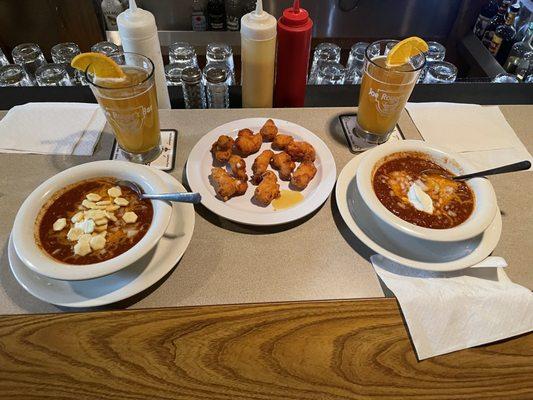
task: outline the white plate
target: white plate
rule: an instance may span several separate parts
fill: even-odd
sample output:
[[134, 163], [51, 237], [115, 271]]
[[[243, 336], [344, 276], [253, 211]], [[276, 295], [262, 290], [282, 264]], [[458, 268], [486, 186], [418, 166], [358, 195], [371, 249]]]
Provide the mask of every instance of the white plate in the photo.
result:
[[[283, 120], [273, 119], [278, 128], [280, 133], [292, 135], [296, 140], [303, 140], [313, 145], [316, 151], [316, 160], [317, 174], [306, 189], [302, 191], [305, 199], [294, 207], [284, 210], [276, 211], [272, 206], [262, 207], [252, 204], [251, 200], [256, 186], [250, 183], [247, 192], [242, 196], [232, 198], [226, 202], [217, 199], [215, 191], [209, 180], [213, 160], [210, 150], [213, 143], [223, 134], [236, 138], [239, 130], [246, 128], [258, 132], [268, 118], [248, 118], [230, 122], [214, 129], [202, 137], [193, 148], [188, 159], [186, 169], [188, 183], [192, 191], [201, 193], [203, 205], [213, 212], [223, 217], [236, 222], [252, 225], [278, 225], [299, 219], [309, 214], [319, 207], [327, 198], [331, 192], [335, 183], [336, 171], [335, 163], [332, 154], [323, 141], [310, 131], [296, 124]], [[251, 167], [255, 159], [263, 150], [271, 148], [271, 143], [263, 143], [260, 151], [245, 158], [248, 177], [252, 175]], [[288, 182], [278, 180], [281, 189], [288, 189]]]
[[357, 189], [356, 174], [361, 155], [357, 155], [342, 170], [337, 180], [336, 191], [336, 200], [341, 215], [347, 225], [359, 240], [373, 250], [387, 258], [403, 265], [419, 269], [438, 271], [452, 271], [467, 268], [485, 259], [494, 249], [498, 243], [501, 235], [502, 221], [499, 209], [493, 221], [484, 233], [471, 239], [455, 242], [437, 242], [419, 239], [408, 235], [394, 229], [375, 216], [363, 201]]
[[[43, 301], [65, 307], [93, 307], [113, 303], [130, 297], [148, 288], [164, 277], [173, 268], [183, 255], [191, 239], [194, 230], [195, 218], [194, 208], [191, 204], [179, 203], [173, 203], [172, 217], [165, 233], [156, 247], [145, 256], [130, 266], [115, 273], [99, 278], [81, 281], [67, 281], [57, 280], [40, 275], [29, 269], [20, 259], [16, 253], [11, 237], [9, 241], [8, 256], [12, 272], [16, 279], [26, 291]], [[169, 186], [169, 190], [176, 191], [186, 191], [182, 184], [166, 173], [157, 171]]]

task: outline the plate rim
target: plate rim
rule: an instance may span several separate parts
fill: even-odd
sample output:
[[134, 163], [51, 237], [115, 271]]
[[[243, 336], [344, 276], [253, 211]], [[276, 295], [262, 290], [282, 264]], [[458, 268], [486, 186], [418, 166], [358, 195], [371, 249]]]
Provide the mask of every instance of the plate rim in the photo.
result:
[[[280, 211], [275, 214], [257, 214], [252, 211], [235, 210], [228, 207], [224, 207], [224, 203], [214, 197], [211, 193], [202, 195], [202, 205], [217, 215], [234, 222], [252, 226], [274, 226], [284, 224], [298, 220], [312, 213], [324, 203], [331, 194], [335, 185], [337, 172], [335, 160], [329, 148], [321, 138], [306, 128], [293, 122], [277, 118], [270, 118], [278, 125], [291, 125], [313, 138], [323, 150], [320, 154], [324, 156], [324, 163], [328, 167], [322, 169], [323, 177], [309, 202], [286, 210]], [[211, 146], [211, 136], [216, 136], [228, 131], [239, 129], [238, 124], [246, 125], [264, 123], [269, 117], [250, 117], [231, 121], [213, 128], [199, 139], [191, 150], [187, 159], [186, 168], [187, 182], [191, 190], [202, 193], [204, 185], [197, 185], [197, 181], [202, 177], [191, 166], [191, 160], [200, 159]]]
[[451, 261], [440, 263], [431, 263], [413, 260], [392, 252], [384, 248], [366, 234], [352, 217], [348, 205], [347, 198], [349, 185], [356, 176], [360, 158], [364, 153], [355, 156], [345, 165], [338, 176], [335, 191], [335, 196], [337, 207], [344, 222], [355, 236], [365, 245], [377, 253], [390, 260], [411, 268], [432, 271], [444, 272], [461, 270], [472, 266], [486, 258], [496, 247], [501, 237], [502, 229], [502, 223], [501, 214], [499, 208], [492, 222], [485, 232], [495, 226], [497, 231], [488, 239], [488, 243], [481, 240], [479, 244], [476, 248], [469, 256], [477, 252], [480, 254], [472, 258], [475, 260], [465, 263], [464, 261], [466, 257]]
[[[15, 256], [23, 267], [28, 269], [30, 273], [39, 275], [27, 267], [16, 253], [11, 232], [8, 243], [8, 261], [10, 270], [18, 284], [31, 295], [38, 299], [47, 303], [70, 308], [86, 308], [102, 306], [119, 302], [135, 295], [149, 288], [158, 282], [171, 271], [181, 259], [185, 253], [192, 239], [194, 233], [195, 221], [195, 211], [192, 204], [181, 203], [173, 205], [177, 207], [183, 206], [185, 211], [189, 216], [189, 220], [185, 224], [190, 224], [190, 228], [186, 231], [184, 242], [176, 253], [179, 254], [171, 265], [163, 268], [161, 262], [158, 268], [155, 268], [152, 279], [147, 282], [145, 280], [136, 284], [134, 283], [132, 288], [125, 290], [131, 282], [115, 291], [96, 298], [87, 299], [73, 303], [57, 302], [51, 302], [31, 289], [26, 280], [21, 279], [15, 271], [13, 264], [13, 259]], [[162, 171], [154, 169], [167, 183], [176, 186], [178, 190], [187, 191], [183, 184], [171, 175]], [[138, 275], [132, 282], [137, 282], [140, 275]], [[94, 281], [105, 277], [90, 279]], [[45, 277], [43, 278], [55, 280], [53, 278]]]

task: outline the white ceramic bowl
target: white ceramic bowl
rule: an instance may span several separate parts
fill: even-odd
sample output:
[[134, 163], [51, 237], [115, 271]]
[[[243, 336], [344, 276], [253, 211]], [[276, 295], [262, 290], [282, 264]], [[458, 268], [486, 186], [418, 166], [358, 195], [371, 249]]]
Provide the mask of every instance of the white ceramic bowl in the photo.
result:
[[465, 240], [481, 234], [492, 222], [497, 211], [497, 204], [495, 192], [489, 181], [484, 178], [469, 179], [468, 184], [475, 194], [475, 203], [473, 212], [467, 220], [455, 227], [447, 229], [434, 229], [421, 227], [405, 221], [388, 210], [379, 200], [373, 189], [373, 176], [377, 165], [385, 157], [396, 152], [409, 151], [421, 152], [430, 156], [433, 161], [455, 174], [462, 174], [476, 171], [475, 167], [461, 156], [446, 149], [430, 145], [418, 140], [408, 140], [404, 141], [384, 144], [365, 152], [357, 171], [357, 184], [362, 198], [372, 212], [384, 222], [398, 230], [415, 237], [426, 240], [446, 242]]
[[53, 194], [66, 186], [86, 179], [98, 177], [113, 177], [138, 183], [146, 193], [163, 193], [168, 191], [167, 186], [161, 178], [149, 167], [121, 161], [98, 161], [80, 165], [61, 172], [47, 180], [34, 190], [26, 199], [20, 208], [16, 216], [12, 233], [15, 250], [22, 261], [31, 269], [37, 273], [51, 278], [63, 280], [84, 280], [101, 277], [115, 272], [131, 264], [149, 252], [158, 242], [164, 233], [170, 220], [172, 209], [171, 205], [163, 201], [153, 201], [153, 220], [146, 234], [137, 244], [127, 251], [107, 261], [85, 265], [75, 265], [63, 263], [53, 259], [37, 246], [34, 236], [35, 222], [41, 208]]

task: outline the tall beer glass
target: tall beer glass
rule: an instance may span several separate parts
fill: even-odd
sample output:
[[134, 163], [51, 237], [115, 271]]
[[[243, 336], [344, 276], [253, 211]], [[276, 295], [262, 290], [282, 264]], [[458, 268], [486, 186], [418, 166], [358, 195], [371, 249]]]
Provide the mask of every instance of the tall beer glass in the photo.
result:
[[139, 163], [147, 163], [157, 158], [161, 152], [161, 145], [159, 121], [157, 98], [154, 77], [154, 66], [152, 61], [148, 58], [139, 54], [131, 53], [120, 53], [109, 56], [121, 67], [125, 74], [125, 78], [99, 78], [90, 72], [90, 65], [85, 74], [86, 78], [94, 94], [114, 132], [120, 149], [128, 160]]
[[390, 40], [382, 40], [373, 43], [368, 46], [365, 52], [364, 68], [359, 98], [359, 102], [355, 132], [359, 136], [371, 143], [382, 143], [388, 140], [412, 91], [425, 62], [425, 55], [421, 53], [411, 58], [409, 62], [401, 66], [387, 67], [386, 63], [387, 43], [391, 47]]

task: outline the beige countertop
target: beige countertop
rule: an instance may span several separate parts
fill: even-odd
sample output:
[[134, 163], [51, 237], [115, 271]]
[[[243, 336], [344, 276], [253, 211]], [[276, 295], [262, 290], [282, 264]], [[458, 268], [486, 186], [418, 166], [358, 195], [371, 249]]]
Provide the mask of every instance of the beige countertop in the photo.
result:
[[[161, 283], [133, 298], [110, 308], [145, 308], [170, 306], [380, 297], [384, 294], [368, 260], [372, 252], [351, 233], [340, 217], [332, 195], [316, 212], [301, 220], [287, 225], [267, 228], [240, 225], [220, 218], [201, 206], [196, 206], [196, 226], [190, 246], [176, 268]], [[21, 203], [36, 186], [54, 174], [75, 165], [95, 160], [108, 159], [111, 151], [112, 137], [108, 125], [94, 155], [89, 157], [0, 154], [0, 168], [2, 172], [0, 184], [0, 241], [2, 248], [0, 263], [0, 314], [55, 312], [58, 308], [35, 299], [21, 288], [11, 275], [7, 257], [7, 244], [14, 217]], [[341, 113], [354, 112], [353, 108], [310, 108], [306, 109], [290, 109], [172, 110], [161, 111], [161, 127], [176, 129], [178, 133], [178, 148], [175, 168], [170, 174], [184, 182], [184, 167], [189, 152], [200, 137], [218, 125], [237, 119], [249, 117], [269, 117], [285, 119], [301, 125], [320, 136], [332, 151], [337, 165], [337, 175], [353, 155], [348, 148], [337, 118]], [[530, 172], [492, 177], [503, 218], [503, 238], [493, 254], [505, 257], [509, 263], [507, 271], [512, 280], [533, 289], [533, 273], [530, 267], [531, 255], [529, 248], [533, 234], [531, 203], [532, 182]], [[501, 106], [504, 115], [529, 150], [533, 149], [533, 138], [527, 131], [533, 124], [533, 106]], [[407, 138], [418, 138], [418, 133], [408, 116], [404, 113], [399, 125]]]

